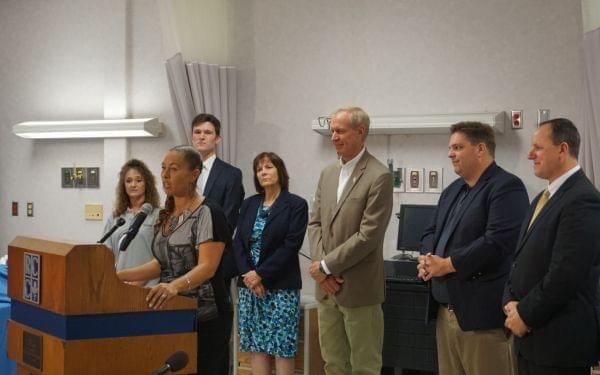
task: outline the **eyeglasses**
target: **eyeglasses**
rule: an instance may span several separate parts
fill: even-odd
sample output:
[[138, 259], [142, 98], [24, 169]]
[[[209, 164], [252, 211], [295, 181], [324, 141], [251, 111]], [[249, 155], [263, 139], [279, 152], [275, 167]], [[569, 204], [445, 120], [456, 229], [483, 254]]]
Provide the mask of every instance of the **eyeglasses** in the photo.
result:
[[319, 116], [318, 119], [319, 126], [325, 128], [330, 128], [331, 121], [331, 117], [327, 116]]

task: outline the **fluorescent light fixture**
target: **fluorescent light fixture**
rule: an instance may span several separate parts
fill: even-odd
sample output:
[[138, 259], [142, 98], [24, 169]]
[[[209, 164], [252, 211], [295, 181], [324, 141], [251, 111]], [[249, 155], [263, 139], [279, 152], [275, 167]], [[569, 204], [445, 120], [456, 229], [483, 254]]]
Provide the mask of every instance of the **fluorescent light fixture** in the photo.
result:
[[[384, 117], [374, 116], [370, 118], [370, 123], [369, 134], [378, 135], [407, 134], [449, 134], [451, 125], [463, 121], [473, 121], [482, 122], [490, 125], [497, 133], [503, 133], [506, 115], [504, 111], [498, 112], [459, 113], [453, 114], [428, 114], [406, 115], [390, 116]], [[327, 136], [331, 134], [329, 127], [323, 125], [323, 121], [316, 119], [311, 122], [311, 129], [321, 134]]]
[[13, 126], [13, 134], [24, 138], [41, 139], [87, 138], [117, 138], [140, 137], [156, 137], [160, 135], [162, 131], [162, 124], [159, 123], [157, 118], [144, 118], [142, 119], [89, 120], [77, 121], [45, 121], [23, 122]]

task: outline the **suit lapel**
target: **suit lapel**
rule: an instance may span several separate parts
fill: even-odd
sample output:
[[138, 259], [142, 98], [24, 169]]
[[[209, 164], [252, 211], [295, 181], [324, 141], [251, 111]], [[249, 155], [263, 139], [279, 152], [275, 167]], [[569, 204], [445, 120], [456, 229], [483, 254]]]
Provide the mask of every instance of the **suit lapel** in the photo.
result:
[[522, 243], [524, 242], [525, 238], [528, 234], [528, 228], [536, 206], [543, 193], [544, 192], [540, 192], [532, 201], [522, 224], [517, 244], [517, 248], [515, 252], [515, 256], [518, 253]]
[[539, 213], [535, 220], [530, 227], [528, 226], [536, 206], [543, 192], [541, 192], [531, 204], [530, 211], [525, 222], [524, 221], [521, 233], [521, 237], [519, 241], [515, 255], [519, 253], [523, 246], [527, 241], [530, 235], [549, 212], [551, 212], [558, 203], [563, 195], [583, 176], [583, 171], [579, 170], [567, 179], [553, 196], [548, 201]]
[[[450, 233], [452, 234], [461, 220], [466, 211], [475, 198], [485, 186], [489, 183], [489, 179], [497, 173], [497, 167], [495, 163], [492, 163], [486, 170], [475, 185], [464, 199], [460, 207], [452, 214], [457, 217], [452, 222], [452, 226], [450, 229]], [[462, 188], [458, 188], [454, 194], [454, 199], [449, 202], [454, 202], [461, 197], [457, 196], [462, 192]], [[447, 206], [445, 215], [448, 215], [450, 207], [454, 206], [454, 203]], [[439, 231], [439, 235], [441, 235], [442, 231]], [[445, 218], [446, 221], [443, 223], [446, 223], [448, 218]]]
[[265, 224], [265, 228], [273, 221], [275, 217], [284, 211], [288, 206], [288, 191], [282, 190], [279, 197], [276, 199], [271, 208], [271, 210], [268, 216]]
[[204, 196], [208, 196], [210, 193], [213, 186], [215, 182], [218, 178], [222, 171], [222, 167], [221, 163], [223, 163], [219, 158], [215, 158], [215, 160], [211, 169], [207, 180], [205, 186], [203, 193]]
[[247, 209], [247, 215], [245, 215], [246, 219], [243, 225], [247, 226], [246, 230], [239, 230], [244, 236], [243, 241], [247, 249], [250, 249], [250, 239], [252, 235], [253, 228], [257, 215], [259, 207], [262, 204], [264, 196], [262, 197], [258, 196], [251, 201]]
[[[453, 191], [448, 193], [449, 195], [448, 203], [444, 205], [441, 211], [440, 219], [443, 221], [436, 223], [437, 227], [443, 229], [446, 222], [447, 222], [449, 213], [451, 208], [458, 197], [458, 195], [461, 191], [461, 186], [463, 185], [458, 185], [458, 188], [454, 189]], [[436, 247], [443, 230], [436, 230], [436, 237], [434, 240], [434, 245]]]
[[[334, 221], [342, 206], [350, 193], [363, 174], [366, 168], [368, 159], [370, 155], [366, 150], [361, 159], [359, 160], [347, 182], [343, 190], [339, 200], [336, 205], [334, 211], [332, 215], [331, 222]], [[337, 192], [339, 180], [339, 172], [337, 178], [337, 183], [335, 184], [335, 188], [334, 197], [337, 197]]]

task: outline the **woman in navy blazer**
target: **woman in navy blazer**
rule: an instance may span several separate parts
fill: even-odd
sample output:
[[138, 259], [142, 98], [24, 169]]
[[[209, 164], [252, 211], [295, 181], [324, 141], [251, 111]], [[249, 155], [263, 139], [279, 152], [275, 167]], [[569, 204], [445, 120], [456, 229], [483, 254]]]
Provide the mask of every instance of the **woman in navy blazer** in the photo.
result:
[[294, 370], [299, 314], [299, 297], [302, 284], [298, 256], [305, 234], [308, 218], [308, 205], [304, 199], [288, 192], [289, 177], [283, 161], [276, 153], [262, 152], [253, 161], [254, 183], [258, 194], [247, 199], [242, 203], [233, 248], [236, 264], [241, 276], [238, 281], [239, 291], [239, 321], [240, 351], [252, 352], [252, 374], [271, 374], [271, 357], [275, 357], [275, 363], [278, 374], [292, 374]]

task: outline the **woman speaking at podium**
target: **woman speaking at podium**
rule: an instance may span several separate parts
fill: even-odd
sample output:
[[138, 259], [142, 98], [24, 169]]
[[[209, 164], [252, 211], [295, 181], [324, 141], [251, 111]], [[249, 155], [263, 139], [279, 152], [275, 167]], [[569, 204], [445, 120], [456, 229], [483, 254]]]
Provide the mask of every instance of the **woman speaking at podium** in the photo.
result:
[[[159, 199], [154, 176], [142, 160], [131, 159], [122, 166], [116, 188], [116, 198], [113, 212], [107, 221], [104, 230], [105, 235], [111, 230], [119, 219], [123, 219], [124, 223], [117, 227], [103, 243], [113, 251], [117, 271], [123, 269], [145, 264], [153, 258], [151, 245], [154, 234], [154, 225], [158, 216], [159, 208]], [[146, 217], [137, 234], [128, 246], [127, 251], [119, 251], [119, 245], [125, 233], [131, 225], [135, 217], [145, 203], [149, 203], [153, 209]], [[151, 286], [157, 284], [159, 278], [154, 278], [140, 285]]]
[[227, 374], [227, 360], [223, 357], [229, 342], [233, 315], [230, 296], [221, 274], [220, 262], [226, 243], [231, 239], [225, 217], [219, 206], [203, 198], [195, 189], [197, 180], [202, 170], [202, 160], [196, 150], [188, 146], [177, 146], [169, 151], [163, 160], [161, 175], [163, 187], [167, 197], [164, 209], [160, 211], [152, 244], [153, 259], [144, 265], [119, 271], [117, 274], [121, 280], [131, 282], [147, 280], [159, 276], [161, 282], [150, 289], [147, 298], [150, 308], [159, 309], [169, 300], [177, 295], [187, 296], [198, 300], [197, 320], [198, 342], [198, 374]]

